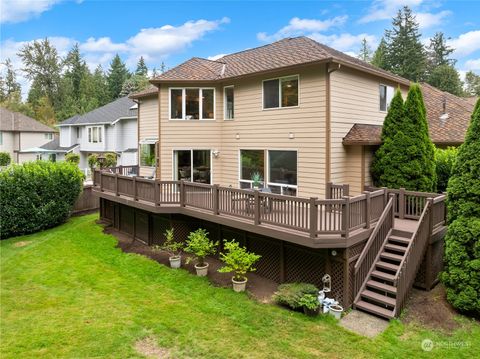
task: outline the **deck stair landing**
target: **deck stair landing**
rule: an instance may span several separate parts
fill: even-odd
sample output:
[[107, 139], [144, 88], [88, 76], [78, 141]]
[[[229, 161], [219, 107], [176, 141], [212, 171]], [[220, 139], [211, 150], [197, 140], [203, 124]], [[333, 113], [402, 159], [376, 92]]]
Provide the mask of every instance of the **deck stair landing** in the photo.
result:
[[406, 253], [408, 245], [412, 239], [413, 233], [393, 228], [390, 232], [379, 253], [363, 287], [360, 292], [355, 303], [356, 308], [388, 319], [393, 318], [396, 312], [396, 299], [397, 289], [395, 285], [394, 280], [400, 267], [400, 264]]

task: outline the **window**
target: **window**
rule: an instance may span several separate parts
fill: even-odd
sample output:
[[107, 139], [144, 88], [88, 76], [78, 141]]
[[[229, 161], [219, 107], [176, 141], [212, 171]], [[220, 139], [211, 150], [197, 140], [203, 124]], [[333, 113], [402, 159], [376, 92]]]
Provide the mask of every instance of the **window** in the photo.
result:
[[80, 127], [76, 127], [76, 138], [79, 139], [80, 137]]
[[263, 108], [266, 109], [298, 106], [298, 76], [291, 76], [275, 79], [267, 80], [263, 81]]
[[45, 139], [47, 139], [52, 140], [53, 138], [53, 134], [51, 133], [45, 133], [44, 135]]
[[394, 88], [391, 86], [383, 85], [379, 85], [379, 91], [380, 107], [380, 111], [387, 111], [389, 107], [391, 101], [394, 95]]
[[56, 154], [54, 153], [48, 155], [48, 160], [51, 162], [56, 162]]
[[42, 155], [41, 154], [37, 154], [36, 156], [36, 160], [39, 161], [43, 160], [42, 159]]
[[251, 188], [253, 183], [252, 178], [253, 173], [259, 173], [263, 180], [265, 178], [264, 174], [265, 162], [264, 158], [265, 154], [264, 150], [240, 150], [240, 188]]
[[215, 90], [211, 88], [186, 88], [180, 89], [170, 88], [170, 119], [191, 120], [200, 120], [215, 119]]
[[88, 134], [88, 142], [91, 143], [101, 143], [102, 141], [102, 127], [100, 126], [97, 126], [93, 127], [89, 127], [87, 128]]
[[290, 195], [296, 195], [297, 189], [297, 151], [270, 150], [268, 153], [269, 158], [268, 165], [268, 184], [274, 193]]
[[156, 163], [155, 152], [155, 143], [141, 143], [140, 146], [140, 166], [153, 167], [155, 167]]
[[4, 132], [0, 131], [0, 145], [3, 145], [3, 133]]
[[224, 88], [224, 119], [227, 120], [234, 119], [234, 88], [233, 86], [229, 86]]
[[211, 154], [210, 150], [176, 150], [174, 153], [174, 179], [177, 180], [193, 181], [193, 182], [209, 184], [211, 183]]

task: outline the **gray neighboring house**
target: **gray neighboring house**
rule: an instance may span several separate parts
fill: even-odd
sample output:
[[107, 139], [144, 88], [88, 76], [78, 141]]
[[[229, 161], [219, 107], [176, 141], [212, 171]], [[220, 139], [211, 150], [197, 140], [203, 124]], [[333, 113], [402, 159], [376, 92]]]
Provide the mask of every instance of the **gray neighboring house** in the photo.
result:
[[80, 157], [79, 167], [83, 170], [88, 170], [88, 155], [94, 153], [115, 152], [117, 155], [117, 165], [137, 165], [137, 103], [127, 97], [123, 97], [85, 114], [73, 116], [57, 125], [60, 132], [60, 137], [58, 142], [53, 141], [48, 145], [53, 150], [57, 151], [57, 155], [60, 160], [68, 152], [78, 153]]
[[56, 130], [40, 122], [21, 113], [11, 111], [0, 106], [0, 151], [9, 153], [13, 163], [21, 163], [34, 160], [56, 160], [55, 151], [49, 151], [42, 148], [45, 144], [53, 141], [56, 136]]

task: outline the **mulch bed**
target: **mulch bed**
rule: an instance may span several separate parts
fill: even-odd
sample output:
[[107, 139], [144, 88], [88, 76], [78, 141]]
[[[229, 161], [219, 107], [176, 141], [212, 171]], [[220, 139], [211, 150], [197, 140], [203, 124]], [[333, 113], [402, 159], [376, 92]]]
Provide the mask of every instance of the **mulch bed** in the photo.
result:
[[[152, 259], [163, 265], [170, 266], [167, 253], [153, 251], [151, 247], [138, 240], [133, 241], [131, 236], [123, 233], [111, 227], [105, 227], [104, 232], [115, 236], [118, 240], [118, 247], [127, 253], [134, 253], [143, 255]], [[270, 303], [272, 295], [278, 287], [277, 283], [251, 272], [248, 276], [247, 289], [249, 295], [255, 299], [263, 303]], [[207, 262], [209, 263], [208, 277], [213, 284], [218, 286], [231, 288], [232, 284], [231, 279], [232, 275], [228, 273], [220, 273], [216, 270], [221, 267], [222, 263], [217, 259], [209, 257]], [[182, 270], [188, 270], [192, 275], [196, 273], [193, 263], [185, 264], [185, 254], [182, 257]]]

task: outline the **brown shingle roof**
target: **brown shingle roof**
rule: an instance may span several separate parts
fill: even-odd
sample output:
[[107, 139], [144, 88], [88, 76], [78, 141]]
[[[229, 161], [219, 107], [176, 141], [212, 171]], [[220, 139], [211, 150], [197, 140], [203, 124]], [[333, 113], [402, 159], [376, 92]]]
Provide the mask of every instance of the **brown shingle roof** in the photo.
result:
[[130, 99], [134, 99], [143, 97], [150, 96], [156, 94], [158, 94], [158, 88], [155, 86], [152, 85], [141, 91], [139, 91], [130, 95], [129, 96]]
[[[459, 145], [464, 142], [465, 135], [470, 122], [471, 114], [474, 107], [474, 103], [468, 99], [462, 98], [440, 90], [427, 84], [422, 84], [421, 86], [427, 113], [430, 137], [436, 145]], [[377, 125], [359, 124], [355, 124], [350, 130], [343, 140], [343, 144], [348, 145], [377, 145], [381, 144], [381, 130], [382, 126]], [[444, 115], [444, 103], [445, 105], [445, 112], [448, 116]]]
[[27, 116], [21, 113], [11, 111], [3, 107], [0, 107], [0, 131], [11, 131], [34, 132], [56, 132], [55, 130], [48, 126], [39, 122], [34, 119]]
[[228, 55], [214, 61], [198, 58], [193, 58], [168, 71], [152, 80], [152, 82], [183, 81], [214, 81], [243, 76], [306, 64], [333, 61], [364, 71], [408, 85], [409, 81], [386, 71], [317, 42], [307, 37], [297, 37], [295, 38], [288, 38], [263, 46]]

